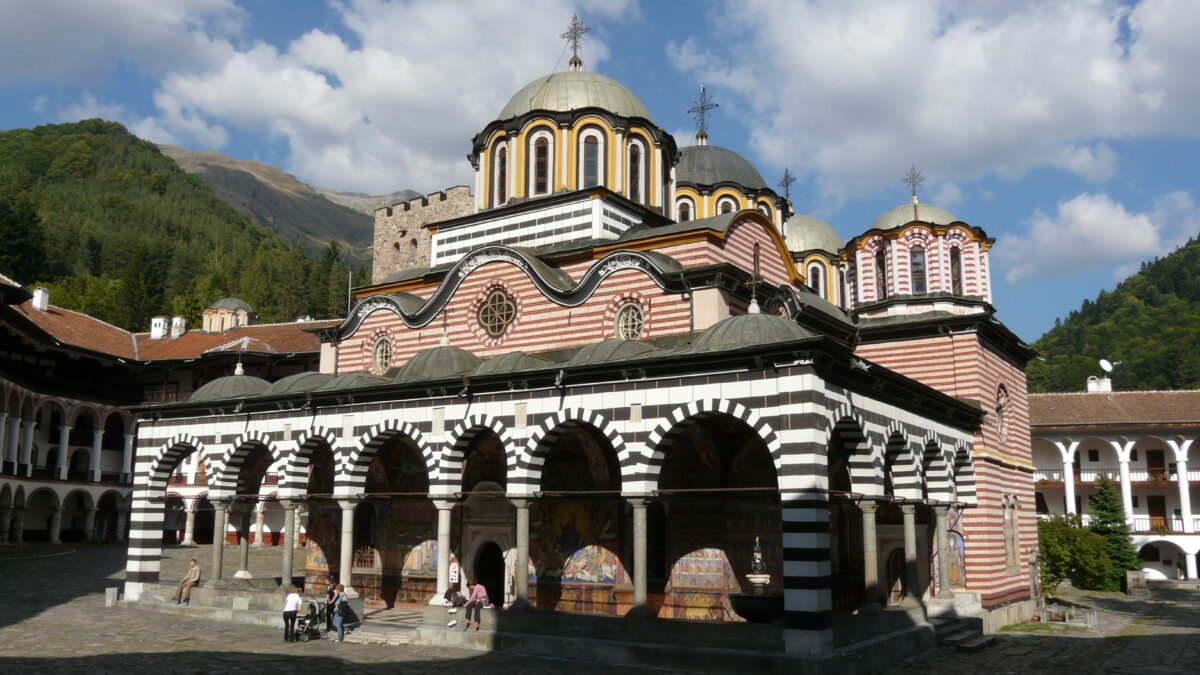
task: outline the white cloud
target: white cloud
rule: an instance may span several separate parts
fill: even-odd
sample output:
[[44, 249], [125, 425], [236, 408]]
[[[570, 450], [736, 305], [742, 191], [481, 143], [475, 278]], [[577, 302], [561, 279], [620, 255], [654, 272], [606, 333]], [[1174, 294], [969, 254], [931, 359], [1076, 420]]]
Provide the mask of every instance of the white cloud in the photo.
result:
[[[289, 171], [323, 187], [378, 192], [407, 188], [429, 191], [472, 180], [470, 167], [463, 157], [470, 150], [469, 139], [492, 120], [512, 94], [536, 77], [551, 71], [562, 54], [562, 42], [545, 36], [557, 36], [579, 3], [568, 0], [530, 0], [518, 6], [484, 0], [449, 3], [438, 0], [352, 0], [335, 6], [352, 39], [315, 28], [282, 48], [259, 43], [233, 52], [213, 67], [174, 72], [165, 77], [155, 99], [159, 112], [146, 127], [178, 137], [197, 149], [221, 148], [230, 128], [268, 133], [285, 142], [290, 150]], [[611, 16], [624, 21], [639, 11], [633, 0], [614, 5], [585, 0], [582, 20], [592, 22], [586, 8], [594, 7], [600, 20]], [[585, 43], [584, 56], [588, 70], [595, 70], [609, 56], [605, 44], [593, 33]]]
[[936, 190], [932, 192], [930, 202], [944, 208], [951, 208], [959, 203], [962, 199], [964, 195], [960, 187], [955, 182], [946, 182]]
[[729, 0], [707, 20], [721, 30], [668, 46], [669, 59], [686, 75], [740, 95], [742, 116], [756, 150], [765, 162], [806, 172], [822, 189], [825, 200], [833, 203], [889, 185], [913, 161], [932, 179], [970, 180], [992, 174], [1013, 178], [1034, 167], [1056, 167], [1096, 183], [1104, 183], [1115, 175], [1119, 157], [1104, 140], [1168, 133], [1200, 136], [1200, 81], [1192, 72], [1200, 59], [1200, 15], [1193, 0], [1146, 0], [1130, 8], [1117, 0], [1074, 1], [970, 2], [963, 0], [914, 0], [910, 2]]
[[1177, 191], [1158, 197], [1151, 212], [1133, 213], [1104, 193], [1082, 193], [1069, 200], [1059, 202], [1055, 214], [1047, 215], [1039, 210], [1029, 219], [1026, 234], [1008, 236], [994, 248], [994, 255], [1005, 270], [1005, 278], [1010, 284], [1032, 277], [1069, 277], [1084, 271], [1118, 263], [1115, 273], [1119, 279], [1136, 270], [1137, 261], [1168, 252], [1182, 243], [1200, 229], [1200, 212], [1187, 192]]
[[47, 79], [64, 83], [88, 84], [110, 73], [121, 60], [135, 64], [145, 72], [161, 73], [173, 68], [218, 62], [233, 50], [225, 37], [238, 33], [245, 19], [245, 13], [231, 0], [38, 0], [34, 2], [6, 2], [0, 24], [0, 82]]

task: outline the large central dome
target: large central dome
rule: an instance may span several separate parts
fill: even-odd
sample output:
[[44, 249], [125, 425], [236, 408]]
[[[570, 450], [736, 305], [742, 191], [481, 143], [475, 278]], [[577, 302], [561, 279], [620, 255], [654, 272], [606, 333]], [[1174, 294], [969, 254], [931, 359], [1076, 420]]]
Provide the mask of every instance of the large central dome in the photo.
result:
[[537, 79], [525, 86], [512, 97], [499, 114], [497, 120], [507, 120], [535, 110], [563, 112], [592, 107], [603, 109], [623, 117], [638, 117], [652, 121], [647, 108], [628, 88], [605, 76], [583, 71], [557, 72]]

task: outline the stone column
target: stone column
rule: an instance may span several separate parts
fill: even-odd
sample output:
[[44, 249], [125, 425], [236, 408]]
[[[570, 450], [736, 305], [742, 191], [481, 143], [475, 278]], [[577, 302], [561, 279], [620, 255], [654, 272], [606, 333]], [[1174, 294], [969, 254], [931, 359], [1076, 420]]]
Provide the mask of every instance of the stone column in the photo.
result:
[[[1190, 500], [1190, 490], [1188, 478], [1188, 467], [1186, 461], [1177, 461], [1177, 480], [1180, 497], [1180, 505], [1183, 522], [1184, 532], [1192, 534], [1195, 530], [1192, 520], [1192, 514]], [[1190, 564], [1194, 565], [1194, 561], [1192, 555], [1187, 556]], [[1193, 578], [1189, 574], [1189, 578]]]
[[248, 503], [239, 510], [239, 523], [238, 527], [239, 537], [240, 560], [238, 576], [246, 577], [250, 577], [249, 569], [249, 554], [250, 526], [252, 508]]
[[[10, 527], [12, 515], [12, 507], [7, 506], [0, 506], [0, 545], [7, 545], [9, 542]], [[3, 422], [0, 420], [0, 430], [2, 430]]]
[[57, 545], [62, 543], [60, 538], [61, 532], [61, 523], [63, 507], [54, 507], [51, 512], [51, 516], [49, 524], [49, 543], [53, 545]]
[[859, 505], [862, 515], [864, 569], [864, 601], [860, 612], [869, 614], [879, 612], [883, 606], [880, 595], [878, 552], [878, 545], [876, 531], [876, 515], [878, 504], [870, 500], [864, 500]]
[[[1073, 460], [1068, 459], [1064, 459], [1063, 464], [1063, 477], [1066, 505], [1066, 512], [1072, 514], [1076, 514], [1075, 493], [1075, 481]], [[1123, 480], [1123, 485], [1126, 484]]]
[[935, 532], [938, 557], [938, 570], [939, 582], [936, 597], [940, 599], [953, 599], [954, 594], [950, 587], [949, 563], [948, 550], [949, 552], [946, 518], [948, 511], [948, 505], [936, 505], [934, 509], [936, 521], [936, 527]]
[[1119, 461], [1119, 469], [1120, 487], [1122, 498], [1123, 507], [1127, 522], [1132, 522], [1133, 513], [1132, 496], [1132, 490], [1130, 472], [1130, 463], [1128, 459], [1123, 459]]
[[94, 506], [87, 509], [84, 524], [84, 542], [91, 542], [98, 541], [94, 531], [95, 529], [95, 519], [97, 510]]
[[1183, 555], [1185, 559], [1186, 573], [1187, 578], [1193, 580], [1197, 579], [1197, 572], [1196, 555], [1185, 552]]
[[196, 545], [194, 539], [194, 528], [196, 512], [194, 507], [186, 511], [185, 529], [184, 538], [180, 545], [192, 546]]
[[342, 510], [341, 515], [341, 536], [339, 544], [340, 559], [339, 570], [339, 583], [344, 585], [348, 593], [351, 592], [352, 572], [354, 548], [353, 533], [355, 502], [351, 500], [338, 500]]
[[281, 585], [285, 588], [290, 585], [293, 578], [294, 554], [295, 547], [291, 544], [296, 535], [296, 523], [295, 516], [298, 503], [290, 500], [279, 500], [284, 510], [284, 540], [282, 546]]
[[[5, 464], [8, 460], [8, 443], [7, 424], [8, 412], [0, 412], [0, 473], [5, 472]], [[0, 541], [0, 544], [8, 542]]]
[[122, 458], [122, 465], [120, 482], [132, 482], [132, 464], [134, 453], [134, 446], [135, 434], [131, 434], [124, 435], [124, 446]]
[[304, 526], [304, 517], [306, 513], [302, 513], [301, 509], [298, 507], [295, 512], [294, 533], [295, 531], [293, 547], [297, 549], [303, 548], [304, 546], [301, 541], [301, 530]]
[[646, 607], [648, 595], [648, 566], [647, 543], [647, 509], [650, 499], [637, 498], [628, 500], [632, 508], [633, 522], [633, 553], [634, 573], [633, 577], [634, 587], [633, 607]]
[[455, 502], [448, 500], [432, 500], [437, 512], [437, 580], [436, 593], [431, 602], [440, 604], [446, 591], [449, 587], [449, 577], [450, 561], [452, 550], [451, 538], [452, 510]]
[[217, 500], [209, 498], [214, 508], [214, 517], [212, 551], [212, 570], [209, 577], [215, 580], [223, 579], [222, 574], [226, 526], [226, 509], [230, 502], [229, 500]]
[[101, 446], [104, 432], [103, 429], [98, 429], [93, 432], [92, 454], [90, 460], [90, 473], [92, 482], [100, 482], [101, 478], [101, 455], [102, 451]]
[[905, 600], [906, 604], [920, 604], [919, 578], [918, 573], [919, 566], [917, 553], [915, 515], [916, 506], [912, 504], [902, 504], [901, 508], [903, 519], [905, 562], [905, 581], [907, 588], [907, 594]]
[[257, 547], [264, 546], [263, 540], [264, 536], [265, 512], [266, 501], [261, 501], [258, 506], [255, 513], [255, 538], [253, 545]]
[[21, 450], [21, 462], [25, 468], [25, 473], [26, 477], [32, 476], [32, 463], [31, 459], [34, 431], [36, 427], [36, 421], [27, 420], [22, 422], [23, 434], [23, 440]]
[[7, 450], [11, 475], [19, 475], [20, 452], [19, 441], [22, 421], [17, 417], [9, 421]]
[[23, 545], [23, 531], [25, 507], [15, 507], [12, 523], [13, 537], [13, 543], [19, 545]]
[[57, 462], [57, 475], [60, 480], [66, 480], [68, 477], [69, 435], [72, 427], [68, 425], [60, 425], [59, 448]]
[[529, 508], [531, 500], [522, 498], [510, 500], [516, 508], [516, 557], [514, 563], [514, 584], [516, 597], [513, 604], [513, 608], [526, 609], [530, 608], [528, 587], [529, 541]]

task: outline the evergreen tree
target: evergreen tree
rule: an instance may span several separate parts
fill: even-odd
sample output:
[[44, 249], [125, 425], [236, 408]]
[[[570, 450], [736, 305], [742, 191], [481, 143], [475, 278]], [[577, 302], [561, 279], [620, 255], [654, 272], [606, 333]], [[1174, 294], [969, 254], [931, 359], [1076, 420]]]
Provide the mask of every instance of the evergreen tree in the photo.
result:
[[40, 220], [32, 205], [25, 199], [9, 200], [0, 195], [0, 272], [20, 283], [28, 284], [45, 275], [47, 261], [43, 231]]
[[1097, 590], [1120, 591], [1124, 586], [1126, 571], [1141, 569], [1141, 561], [1131, 541], [1129, 528], [1119, 493], [1106, 476], [1101, 475], [1096, 494], [1089, 497], [1089, 507], [1091, 514], [1089, 529], [1106, 540], [1104, 549], [1112, 563], [1106, 584]]

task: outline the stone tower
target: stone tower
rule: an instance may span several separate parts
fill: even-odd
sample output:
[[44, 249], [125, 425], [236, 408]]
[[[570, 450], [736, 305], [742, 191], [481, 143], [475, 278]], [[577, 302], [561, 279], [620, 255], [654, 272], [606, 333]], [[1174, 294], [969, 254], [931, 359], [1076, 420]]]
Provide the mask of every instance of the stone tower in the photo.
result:
[[471, 214], [473, 210], [473, 204], [469, 189], [465, 186], [455, 186], [442, 191], [376, 210], [375, 214], [372, 283], [380, 283], [396, 271], [404, 269], [428, 267], [430, 263], [430, 243], [432, 231], [424, 226], [430, 223], [435, 223]]

